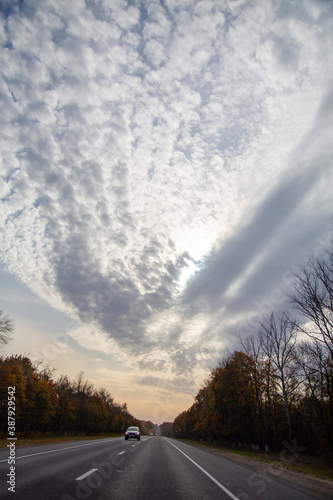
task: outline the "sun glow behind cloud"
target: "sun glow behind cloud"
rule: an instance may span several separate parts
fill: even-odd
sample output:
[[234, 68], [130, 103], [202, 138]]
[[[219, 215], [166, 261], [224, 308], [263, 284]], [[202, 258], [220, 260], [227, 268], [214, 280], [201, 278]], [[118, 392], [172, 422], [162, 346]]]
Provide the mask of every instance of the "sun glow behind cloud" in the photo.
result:
[[238, 322], [253, 311], [253, 302], [270, 293], [283, 273], [304, 257], [315, 239], [330, 228], [332, 172], [332, 10], [331, 3], [312, 0], [297, 3], [263, 0], [253, 1], [120, 2], [74, 0], [70, 2], [3, 2], [0, 33], [2, 74], [0, 91], [3, 105], [1, 116], [1, 261], [7, 269], [55, 307], [67, 313], [77, 324], [68, 334], [84, 349], [108, 353], [127, 363], [131, 370], [152, 381], [159, 372], [172, 384], [176, 373], [192, 388], [195, 369], [198, 377], [233, 343]]

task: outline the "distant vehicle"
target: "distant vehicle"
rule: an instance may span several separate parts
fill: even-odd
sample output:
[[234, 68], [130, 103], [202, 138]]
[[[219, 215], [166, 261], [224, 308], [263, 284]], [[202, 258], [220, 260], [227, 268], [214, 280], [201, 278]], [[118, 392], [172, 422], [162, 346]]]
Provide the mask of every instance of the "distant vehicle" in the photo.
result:
[[139, 440], [140, 440], [141, 435], [139, 427], [133, 426], [131, 426], [126, 430], [125, 435], [125, 440], [127, 440], [130, 438], [135, 438]]
[[155, 434], [151, 433], [150, 432], [150, 436], [153, 436]]

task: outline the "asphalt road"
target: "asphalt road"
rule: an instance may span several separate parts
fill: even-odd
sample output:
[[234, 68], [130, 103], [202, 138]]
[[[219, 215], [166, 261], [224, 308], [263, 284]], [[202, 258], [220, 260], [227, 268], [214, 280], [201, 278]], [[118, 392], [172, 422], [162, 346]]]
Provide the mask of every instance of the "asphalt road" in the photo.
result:
[[[333, 489], [332, 484], [304, 478], [299, 479], [272, 468], [243, 463], [177, 440], [158, 437], [142, 437], [140, 441], [117, 438], [25, 447], [13, 447], [11, 456], [15, 461], [15, 479], [12, 468], [12, 477], [6, 475], [10, 473], [9, 455], [10, 448], [0, 450], [0, 499], [14, 498], [20, 500], [72, 500], [76, 499], [149, 500], [211, 500], [220, 499], [304, 500], [333, 498]], [[7, 490], [11, 487], [10, 479], [16, 492]]]

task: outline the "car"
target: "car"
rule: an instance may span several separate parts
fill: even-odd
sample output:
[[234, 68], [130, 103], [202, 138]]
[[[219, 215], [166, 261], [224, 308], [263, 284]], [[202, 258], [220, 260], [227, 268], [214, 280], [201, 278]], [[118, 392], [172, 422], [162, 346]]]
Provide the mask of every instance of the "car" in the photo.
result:
[[138, 440], [140, 440], [141, 435], [139, 427], [133, 426], [131, 426], [126, 430], [125, 435], [125, 440], [127, 440], [130, 438], [135, 438]]

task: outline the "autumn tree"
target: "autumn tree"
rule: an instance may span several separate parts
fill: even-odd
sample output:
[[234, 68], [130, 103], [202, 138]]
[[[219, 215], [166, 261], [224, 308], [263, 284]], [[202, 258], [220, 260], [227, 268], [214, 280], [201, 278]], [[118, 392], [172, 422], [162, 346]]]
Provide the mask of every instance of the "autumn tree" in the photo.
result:
[[75, 412], [74, 389], [74, 385], [69, 379], [67, 375], [61, 375], [59, 379], [55, 382], [55, 388], [58, 400], [58, 405], [56, 413], [54, 419], [54, 431], [57, 433], [66, 433], [70, 434], [75, 430], [76, 417]]
[[207, 386], [203, 386], [199, 391], [195, 398], [194, 408], [196, 415], [195, 424], [193, 430], [194, 436], [200, 439], [206, 440], [212, 437], [212, 417], [211, 394], [212, 396], [211, 389]]
[[74, 391], [73, 397], [74, 401], [75, 411], [76, 426], [77, 432], [87, 434], [91, 431], [91, 419], [95, 410], [94, 405], [95, 402], [92, 399], [94, 392], [94, 388], [92, 384], [84, 377], [84, 373], [81, 371], [77, 376], [75, 380], [73, 385]]
[[190, 437], [188, 433], [188, 430], [185, 430], [185, 420], [187, 413], [190, 410], [186, 410], [179, 414], [174, 421], [173, 426], [173, 435], [177, 438], [186, 438]]
[[26, 401], [25, 386], [26, 388], [24, 373], [22, 369], [21, 362], [22, 357], [14, 356], [4, 358], [0, 358], [0, 430], [4, 433], [6, 432], [8, 427], [7, 422], [7, 411], [8, 389], [10, 387], [15, 387], [16, 418], [18, 425], [21, 419], [21, 415]]
[[175, 436], [208, 440], [253, 442], [257, 441], [260, 425], [256, 400], [255, 384], [253, 378], [254, 364], [252, 358], [243, 352], [237, 351], [223, 359], [212, 372], [204, 387], [201, 388], [195, 398], [194, 404], [186, 411], [180, 414], [175, 420], [173, 428]]
[[114, 399], [106, 388], [102, 388], [97, 391], [97, 393], [100, 397], [104, 403], [106, 410], [107, 414], [105, 426], [105, 430], [106, 432], [110, 432], [114, 431], [115, 427], [115, 404]]
[[136, 425], [140, 426], [140, 422], [129, 413], [126, 402], [122, 405], [116, 403], [106, 389], [97, 390], [84, 376], [81, 371], [73, 382], [65, 375], [61, 375], [55, 382], [53, 378], [54, 370], [47, 366], [43, 367], [38, 363], [33, 364], [30, 359], [24, 356], [12, 356], [5, 358], [0, 358], [0, 433], [6, 434], [7, 428], [7, 409], [8, 387], [15, 387], [16, 419], [16, 431], [24, 435], [30, 435], [35, 433], [74, 434], [82, 433], [91, 434], [121, 432], [130, 425]]
[[7, 399], [8, 386], [15, 386], [16, 420], [17, 431], [26, 433], [41, 432], [51, 429], [52, 425], [52, 419], [56, 411], [58, 403], [53, 383], [42, 378], [38, 374], [30, 359], [24, 356], [12, 356], [2, 360], [0, 368], [0, 396], [3, 401]]
[[235, 440], [245, 442], [257, 441], [257, 420], [255, 398], [255, 388], [252, 375], [253, 369], [253, 360], [243, 352], [235, 351], [233, 354], [224, 359], [216, 369], [212, 373], [211, 381], [209, 385], [209, 389], [212, 393], [211, 403], [213, 407], [213, 412], [212, 419], [215, 432], [218, 439], [224, 439]]

